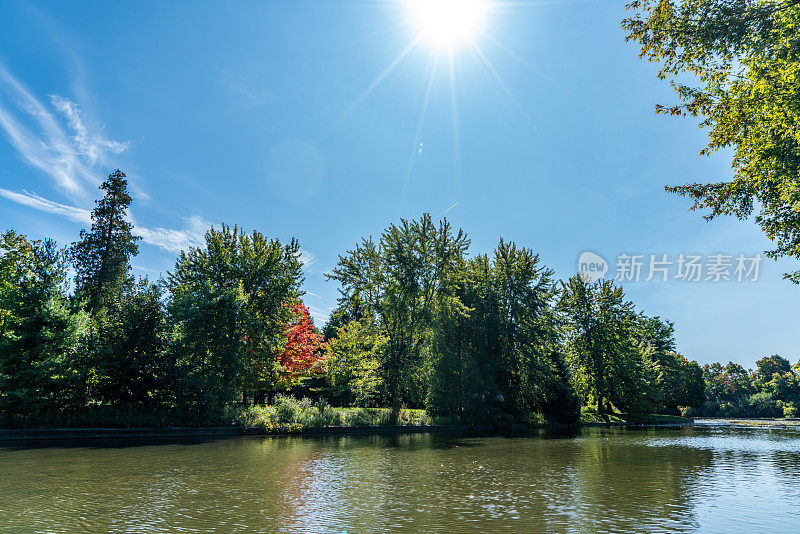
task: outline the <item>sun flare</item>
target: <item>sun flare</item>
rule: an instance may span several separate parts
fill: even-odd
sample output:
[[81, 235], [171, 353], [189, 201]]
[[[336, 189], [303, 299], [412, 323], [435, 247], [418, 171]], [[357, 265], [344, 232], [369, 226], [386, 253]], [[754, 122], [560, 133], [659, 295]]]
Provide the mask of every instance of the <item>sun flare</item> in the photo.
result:
[[481, 25], [486, 11], [486, 0], [410, 0], [410, 6], [417, 24], [424, 37], [440, 45], [454, 45], [471, 38]]

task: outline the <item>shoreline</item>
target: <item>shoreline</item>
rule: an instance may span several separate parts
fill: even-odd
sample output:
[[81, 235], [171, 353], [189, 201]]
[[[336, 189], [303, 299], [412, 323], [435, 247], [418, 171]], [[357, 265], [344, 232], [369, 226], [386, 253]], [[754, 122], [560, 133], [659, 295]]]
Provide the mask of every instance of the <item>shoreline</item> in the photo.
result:
[[[313, 428], [291, 432], [272, 432], [256, 427], [244, 428], [232, 426], [198, 427], [128, 428], [54, 428], [0, 429], [0, 447], [4, 443], [37, 442], [46, 442], [51, 443], [77, 441], [133, 440], [199, 438], [225, 438], [245, 436], [303, 436], [314, 437], [344, 435], [437, 433], [452, 432], [456, 433], [473, 432], [480, 434], [522, 433], [532, 430], [547, 428], [515, 423], [511, 428], [499, 430], [493, 426], [453, 425], [408, 425], [350, 426]], [[667, 423], [639, 423], [629, 422], [585, 423], [572, 427], [568, 425], [554, 428], [608, 428], [615, 427], [638, 428], [683, 428], [695, 426], [693, 421]]]
[[796, 418], [736, 418], [714, 417], [699, 417], [695, 419], [697, 426], [705, 426], [709, 427], [720, 426], [724, 426], [746, 428], [796, 428], [800, 427], [800, 419]]

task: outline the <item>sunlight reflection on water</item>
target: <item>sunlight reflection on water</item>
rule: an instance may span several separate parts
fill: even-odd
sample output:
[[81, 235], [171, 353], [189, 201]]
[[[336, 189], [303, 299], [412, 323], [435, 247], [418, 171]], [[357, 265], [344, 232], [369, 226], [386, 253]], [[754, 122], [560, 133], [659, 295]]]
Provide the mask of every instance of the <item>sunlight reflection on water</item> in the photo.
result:
[[451, 532], [474, 531], [546, 532], [686, 532], [698, 530], [720, 532], [800, 532], [800, 430], [713, 428], [670, 430], [586, 429], [576, 436], [468, 437], [433, 435], [373, 436], [314, 438], [242, 438], [186, 444], [139, 444], [131, 447], [0, 448], [0, 530], [14, 532], [49, 531], [195, 532], [213, 530], [248, 532]]

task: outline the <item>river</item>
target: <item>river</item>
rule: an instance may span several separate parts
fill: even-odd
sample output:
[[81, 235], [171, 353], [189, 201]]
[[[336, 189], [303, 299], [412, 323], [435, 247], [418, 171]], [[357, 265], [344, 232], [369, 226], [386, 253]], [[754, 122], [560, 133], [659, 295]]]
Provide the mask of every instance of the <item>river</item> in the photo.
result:
[[323, 533], [398, 532], [800, 532], [800, 430], [717, 427], [697, 427], [672, 430], [585, 429], [572, 436], [538, 434], [514, 437], [476, 437], [434, 434], [379, 436], [293, 437], [248, 437], [176, 443], [131, 443], [109, 442], [38, 447], [8, 446], [0, 448], [0, 532], [319, 532]]

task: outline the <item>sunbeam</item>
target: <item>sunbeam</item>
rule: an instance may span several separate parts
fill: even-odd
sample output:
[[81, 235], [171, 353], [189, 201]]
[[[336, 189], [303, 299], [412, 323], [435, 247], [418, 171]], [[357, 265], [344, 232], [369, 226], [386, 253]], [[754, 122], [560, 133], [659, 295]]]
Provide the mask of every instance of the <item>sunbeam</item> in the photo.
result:
[[527, 113], [513, 94], [510, 89], [499, 74], [485, 55], [476, 40], [472, 39], [470, 40], [472, 47], [484, 65], [498, 84], [503, 90], [525, 120], [526, 122], [530, 123], [531, 121]]
[[[455, 69], [455, 60], [453, 54], [450, 54], [448, 60], [449, 64], [450, 92], [452, 120], [453, 140], [454, 176], [454, 190], [460, 187], [462, 176], [459, 121], [458, 112], [458, 103], [456, 90]], [[453, 191], [456, 197], [460, 191]]]
[[420, 42], [422, 38], [417, 36], [394, 58], [358, 96], [352, 104], [346, 108], [337, 122], [337, 125], [344, 121], [380, 84], [385, 79], [389, 76], [392, 72], [416, 47]]
[[419, 144], [421, 141], [422, 129], [427, 111], [438, 65], [441, 52], [439, 47], [434, 53], [429, 73], [421, 110], [415, 133], [414, 143], [410, 157], [401, 195], [402, 200], [405, 196], [408, 184], [410, 180], [417, 154]]
[[452, 185], [454, 197], [458, 197], [463, 176], [460, 123], [458, 96], [459, 89], [456, 77], [456, 57], [465, 53], [474, 54], [526, 123], [531, 124], [530, 117], [482, 48], [482, 44], [487, 44], [530, 68], [528, 63], [490, 32], [490, 16], [499, 10], [532, 7], [546, 4], [547, 0], [521, 0], [517, 1], [489, 0], [386, 0], [382, 2], [367, 2], [371, 5], [398, 9], [403, 22], [395, 26], [408, 26], [412, 39], [405, 48], [390, 61], [343, 112], [333, 128], [337, 128], [344, 121], [383, 83], [412, 52], [417, 53], [421, 50], [431, 50], [432, 61], [426, 75], [423, 96], [407, 166], [403, 177], [399, 201], [406, 197], [422, 148], [426, 118], [430, 114], [431, 96], [437, 83], [444, 83], [445, 72], [437, 76], [442, 55], [447, 56], [447, 79], [451, 113], [452, 143]]

